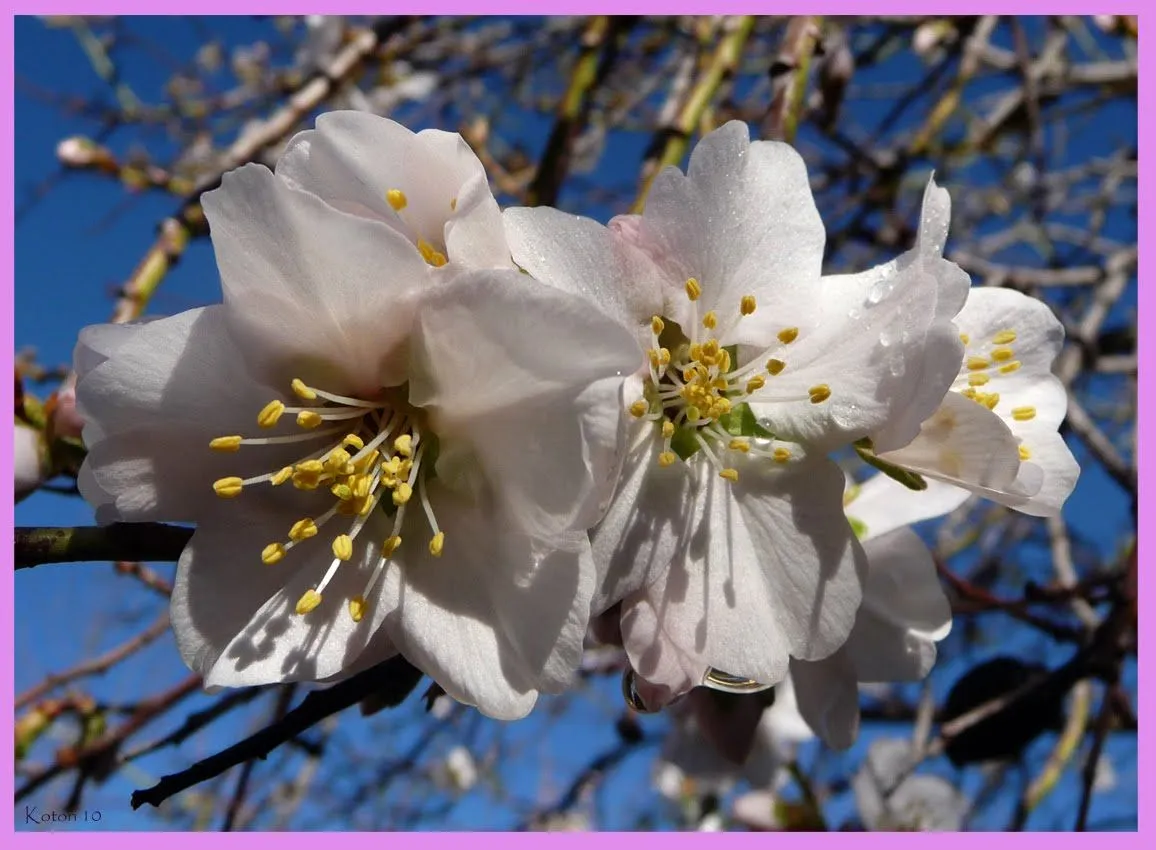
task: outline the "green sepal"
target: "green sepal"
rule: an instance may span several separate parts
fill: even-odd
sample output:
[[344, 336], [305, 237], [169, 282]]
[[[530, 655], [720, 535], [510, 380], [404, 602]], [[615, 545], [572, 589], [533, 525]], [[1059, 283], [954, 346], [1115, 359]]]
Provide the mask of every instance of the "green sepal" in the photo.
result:
[[874, 453], [872, 441], [868, 438], [863, 438], [854, 444], [856, 452], [863, 461], [909, 489], [916, 491], [922, 491], [927, 489], [927, 482], [921, 475], [902, 468], [881, 459]]

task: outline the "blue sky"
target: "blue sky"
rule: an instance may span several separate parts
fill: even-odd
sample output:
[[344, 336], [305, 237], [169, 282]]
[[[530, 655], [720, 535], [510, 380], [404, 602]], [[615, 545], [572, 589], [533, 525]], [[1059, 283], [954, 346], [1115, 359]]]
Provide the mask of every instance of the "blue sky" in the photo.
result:
[[[46, 366], [68, 362], [79, 327], [106, 319], [111, 307], [111, 294], [151, 244], [156, 222], [174, 209], [172, 199], [146, 192], [126, 202], [123, 190], [105, 178], [72, 174], [20, 219], [16, 233], [15, 339], [17, 347], [35, 346]], [[149, 592], [127, 578], [113, 578], [108, 564], [47, 566], [17, 575], [15, 691], [19, 693], [44, 675], [121, 641], [127, 624], [100, 614], [111, 610], [143, 612], [150, 619], [158, 606]], [[93, 73], [72, 35], [26, 18], [15, 22], [15, 67], [19, 77], [47, 90], [102, 96], [108, 89]], [[66, 114], [19, 89], [16, 98], [16, 197], [19, 210], [29, 193], [59, 172], [53, 150], [63, 137], [96, 131], [92, 119]], [[545, 711], [514, 727], [512, 734], [558, 766], [583, 764], [592, 753], [615, 744], [611, 718], [617, 705], [617, 681], [600, 683], [588, 707], [573, 711], [540, 744], [534, 743], [547, 720]], [[155, 826], [148, 813], [132, 813], [127, 806], [128, 792], [161, 771], [230, 743], [260, 717], [252, 710], [186, 745], [174, 759], [145, 759], [139, 771], [126, 773], [93, 793], [104, 815], [98, 828], [134, 829]], [[1102, 472], [1087, 468], [1064, 514], [1075, 530], [1098, 547], [1108, 546], [1132, 528], [1128, 500]], [[195, 243], [167, 278], [150, 311], [171, 313], [219, 299], [219, 286], [208, 241]], [[111, 702], [133, 693], [142, 678], [155, 690], [185, 675], [170, 635], [123, 669], [91, 683], [95, 694]], [[649, 751], [627, 760], [608, 785], [607, 826], [630, 827], [633, 812], [654, 804], [648, 786]], [[1107, 747], [1121, 782], [1117, 791], [1096, 798], [1093, 822], [1135, 818], [1135, 737], [1115, 734]], [[79, 500], [42, 492], [16, 507], [16, 525], [83, 525], [91, 522], [91, 511]], [[1136, 116], [1125, 109], [1071, 135], [1063, 159], [1076, 161], [1115, 146], [1108, 133], [1135, 139]], [[187, 61], [198, 45], [196, 29], [182, 19], [139, 21], [133, 30], [160, 44], [168, 55]], [[1055, 664], [1065, 659], [1068, 650], [1042, 646], [1036, 637], [1007, 620], [988, 630], [991, 654], [1011, 649]], [[602, 163], [609, 181], [630, 186], [645, 142], [636, 137], [614, 136]], [[126, 54], [122, 76], [146, 102], [163, 96], [155, 56], [139, 49]], [[1078, 779], [1070, 770], [1033, 822], [1037, 827], [1069, 826], [1078, 793]], [[503, 826], [481, 791], [469, 795], [448, 815], [447, 827]], [[227, 44], [241, 43], [270, 28], [268, 23], [235, 17], [202, 23]], [[944, 694], [956, 676], [977, 660], [975, 656], [941, 664], [931, 678], [937, 693]], [[532, 153], [544, 143], [549, 122], [524, 115], [519, 138]], [[532, 798], [540, 778], [533, 766], [506, 770], [507, 783]], [[1109, 216], [1105, 234], [1134, 239], [1134, 222], [1123, 212]], [[1055, 741], [1048, 735], [1035, 743], [1028, 762], [1037, 767]], [[855, 763], [873, 735], [897, 731], [870, 729], [849, 757]], [[129, 136], [114, 134], [107, 143], [120, 153], [127, 152]], [[988, 825], [1006, 824], [1014, 800], [1007, 798], [1006, 810]], [[880, 116], [866, 113], [855, 117], [867, 128]], [[402, 711], [416, 718], [420, 707], [412, 699]], [[343, 721], [355, 730], [365, 722], [352, 716]], [[588, 210], [600, 218], [624, 209]], [[662, 729], [663, 719], [647, 719], [647, 728]], [[1135, 669], [1128, 670], [1129, 689], [1135, 692]], [[392, 744], [401, 751], [410, 738], [403, 736]], [[975, 788], [979, 776], [974, 770], [966, 787]], [[816, 143], [804, 132], [801, 145]]]

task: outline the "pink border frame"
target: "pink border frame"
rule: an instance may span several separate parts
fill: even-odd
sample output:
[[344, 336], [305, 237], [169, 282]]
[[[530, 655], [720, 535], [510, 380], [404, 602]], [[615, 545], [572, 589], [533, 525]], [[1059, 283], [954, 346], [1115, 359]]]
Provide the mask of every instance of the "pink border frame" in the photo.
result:
[[[594, 0], [507, 0], [485, 4], [447, 0], [410, 0], [405, 11], [413, 13], [479, 14], [541, 14], [547, 5], [553, 14], [600, 13], [748, 13], [863, 14], [865, 4], [843, 0], [779, 1], [688, 2], [680, 0], [605, 3]], [[7, 132], [0, 133], [0, 187], [4, 202], [0, 214], [0, 254], [5, 259], [0, 284], [7, 304], [13, 304], [14, 269], [13, 17], [7, 14], [0, 23], [0, 56], [5, 56], [3, 74], [7, 81], [0, 91], [0, 116], [7, 118]], [[835, 840], [884, 848], [900, 843], [962, 845], [974, 839], [965, 834], [928, 836], [895, 834], [789, 835], [770, 837], [757, 834], [665, 835], [657, 841], [681, 843], [706, 842], [725, 844], [815, 846]], [[20, 846], [59, 847], [84, 842], [96, 847], [146, 847], [154, 840], [149, 833], [129, 833], [15, 832], [15, 808], [10, 822], [4, 814], [3, 834], [11, 833]], [[1143, 14], [1138, 1], [1101, 0], [1096, 2], [1004, 0], [998, 12], [1022, 14], [1080, 14], [1099, 13], [1138, 14], [1142, 28], [1156, 16]], [[48, 3], [16, 1], [12, 14], [99, 12], [107, 14], [156, 14], [163, 10], [142, 0]], [[1148, 723], [1138, 733], [1139, 832], [1112, 838], [1122, 847], [1135, 846], [1155, 821], [1146, 808], [1155, 798], [1148, 775], [1155, 753]], [[240, 3], [250, 13], [306, 13], [381, 14], [382, 2], [307, 3], [294, 0], [251, 2]], [[1156, 349], [1148, 338], [1156, 311], [1156, 278], [1143, 260], [1137, 268], [1149, 283], [1139, 286], [1139, 363], [1152, 362]], [[1139, 170], [1139, 244], [1150, 244], [1156, 237], [1151, 211], [1156, 203], [1156, 182], [1150, 169]], [[481, 842], [502, 848], [512, 843], [557, 845], [590, 841], [586, 834], [479, 835]], [[5, 573], [0, 642], [4, 658], [13, 659], [14, 571]], [[1137, 457], [1141, 496], [1140, 517], [1147, 516], [1149, 487], [1156, 483], [1156, 454], [1138, 439]], [[238, 3], [225, 0], [201, 0], [195, 5], [177, 1], [163, 8], [164, 13], [238, 14]], [[261, 835], [231, 834], [173, 834], [176, 847], [194, 847], [202, 841], [254, 845]], [[893, 14], [927, 14], [927, 0], [879, 0], [877, 11]], [[455, 834], [407, 834], [398, 840], [410, 845], [456, 847], [461, 839]], [[1156, 391], [1143, 377], [1139, 385], [1139, 422], [1147, 422], [1156, 412]], [[1151, 63], [1143, 49], [1149, 37], [1141, 35], [1140, 92], [1150, 98], [1156, 93]], [[0, 357], [10, 364], [14, 355], [14, 314], [10, 307], [0, 338]], [[1156, 148], [1153, 113], [1142, 111], [1139, 120], [1139, 151]], [[3, 748], [5, 764], [0, 770], [0, 797], [7, 799], [13, 791], [12, 751]], [[975, 14], [985, 11], [970, 3], [942, 2], [935, 4], [938, 14]], [[0, 448], [0, 481], [12, 474], [12, 439], [6, 436]], [[1060, 834], [1048, 839], [1064, 846], [1089, 845], [1100, 840], [1094, 835]], [[1151, 682], [1140, 673], [1137, 715], [1144, 718], [1143, 706], [1150, 705]], [[278, 836], [280, 845], [308, 847], [312, 834]], [[1, 688], [5, 707], [14, 703], [14, 683], [12, 674], [5, 677]], [[349, 833], [346, 840], [378, 846], [382, 840], [378, 835]], [[1140, 642], [1151, 645], [1153, 627], [1150, 616], [1140, 622]], [[0, 519], [6, 531], [13, 526], [13, 507], [5, 502], [0, 507]], [[1010, 847], [1019, 841], [1039, 840], [1007, 834], [989, 838]], [[1151, 583], [1141, 566], [1138, 591], [1143, 599]], [[0, 724], [10, 735], [14, 717], [5, 709]], [[1141, 564], [1151, 560], [1146, 540], [1139, 543]], [[627, 846], [628, 836], [609, 839]]]

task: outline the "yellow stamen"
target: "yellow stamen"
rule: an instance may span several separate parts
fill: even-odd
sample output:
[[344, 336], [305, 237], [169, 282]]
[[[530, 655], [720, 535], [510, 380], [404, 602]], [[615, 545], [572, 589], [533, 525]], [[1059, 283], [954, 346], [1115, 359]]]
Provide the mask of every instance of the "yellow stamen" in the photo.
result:
[[745, 295], [741, 297], [740, 308], [741, 315], [746, 316], [753, 314], [755, 311], [757, 306], [755, 296], [751, 295]]
[[630, 408], [630, 411], [632, 415], [638, 418], [645, 416], [649, 409], [648, 403], [643, 400], [638, 400], [633, 403]]
[[701, 286], [697, 279], [693, 277], [687, 279], [685, 286], [686, 294], [689, 300], [693, 302], [698, 300], [701, 295]]
[[402, 457], [407, 458], [412, 457], [413, 453], [412, 444], [412, 436], [409, 434], [402, 434], [394, 440], [393, 447], [395, 452]]
[[349, 434], [343, 438], [342, 442], [343, 446], [352, 446], [355, 451], [359, 451], [364, 448], [364, 442], [360, 437], [355, 434]]
[[766, 364], [766, 369], [769, 374], [776, 377], [779, 374], [785, 369], [786, 365], [784, 361], [774, 358], [770, 358]]
[[217, 495], [223, 498], [232, 498], [237, 496], [242, 492], [243, 486], [243, 482], [241, 478], [237, 477], [225, 477], [214, 482], [213, 488]]
[[982, 386], [988, 383], [990, 379], [988, 375], [984, 374], [974, 374], [969, 377], [968, 382], [970, 386]]
[[293, 476], [294, 470], [292, 466], [286, 466], [271, 477], [271, 484], [274, 486], [278, 486], [285, 483], [287, 481]]
[[353, 545], [352, 538], [348, 535], [343, 534], [337, 536], [332, 543], [332, 550], [335, 558], [342, 561], [348, 561], [352, 557], [353, 551]]
[[738, 438], [730, 440], [729, 447], [732, 450], [746, 453], [750, 451], [750, 443], [746, 440]]
[[230, 435], [216, 438], [209, 442], [210, 448], [217, 451], [232, 452], [239, 450], [243, 438], [238, 435]]
[[392, 555], [400, 545], [403, 539], [400, 536], [395, 535], [386, 539], [383, 543], [381, 549], [382, 549], [381, 553], [382, 557], [387, 558], [391, 557]]
[[965, 346], [970, 344], [970, 336], [966, 333], [960, 333], [959, 337], [961, 341]]
[[709, 311], [703, 316], [702, 323], [705, 328], [709, 330], [714, 330], [717, 326], [717, 314], [713, 311]]
[[663, 331], [665, 326], [663, 320], [658, 316], [656, 315], [652, 317], [651, 324], [652, 331], [655, 336], [660, 335]]
[[796, 327], [789, 327], [779, 332], [778, 338], [782, 344], [789, 344], [796, 340], [799, 334], [799, 329]]
[[423, 239], [418, 238], [417, 247], [423, 258], [430, 265], [434, 267], [439, 267], [443, 266], [447, 263], [447, 259], [445, 255], [438, 251], [431, 245]]
[[675, 427], [672, 421], [667, 420], [662, 423], [662, 434], [665, 439], [669, 439], [672, 438], [675, 432]]
[[810, 401], [814, 404], [818, 404], [827, 400], [831, 395], [831, 391], [829, 386], [825, 384], [821, 384], [811, 387], [808, 391], [810, 397]]
[[994, 335], [992, 342], [997, 345], [1007, 345], [1013, 343], [1017, 337], [1016, 331], [1008, 329], [1001, 331]]
[[750, 394], [764, 387], [765, 385], [765, 379], [760, 375], [756, 375], [748, 380], [745, 389], [746, 393]]
[[258, 413], [257, 422], [260, 428], [272, 428], [277, 424], [285, 409], [284, 403], [278, 400], [272, 400]]
[[297, 542], [314, 537], [318, 532], [318, 528], [312, 518], [304, 518], [294, 523], [289, 532], [288, 536], [291, 541]]
[[733, 482], [737, 482], [739, 475], [738, 471], [733, 468], [724, 468], [719, 472], [719, 476], [724, 479]]
[[367, 603], [363, 596], [359, 595], [350, 600], [348, 608], [351, 618], [356, 624], [362, 620], [367, 609]]
[[1018, 370], [1022, 365], [1020, 361], [1012, 361], [1007, 363], [1006, 363], [999, 367], [999, 371], [1004, 374], [1011, 374]]
[[299, 378], [295, 378], [291, 383], [291, 387], [294, 393], [302, 399], [311, 401], [317, 398], [316, 392], [310, 388]]
[[321, 603], [322, 599], [321, 595], [314, 589], [310, 589], [305, 592], [297, 602], [295, 610], [298, 615], [305, 615], [316, 609]]
[[261, 556], [262, 562], [267, 565], [273, 565], [280, 561], [284, 556], [286, 551], [283, 545], [275, 542], [268, 545], [263, 549]]
[[405, 208], [408, 204], [408, 199], [404, 192], [398, 189], [389, 189], [386, 194], [387, 200], [392, 209], [399, 212]]
[[782, 447], [776, 447], [772, 453], [774, 460], [781, 463], [786, 462], [791, 456], [789, 449]]
[[310, 459], [297, 464], [296, 471], [308, 474], [322, 474], [325, 470], [325, 466], [320, 460], [314, 459]]
[[1020, 445], [1018, 448], [1019, 456], [1022, 461], [1028, 461], [1031, 457], [1031, 453], [1028, 447], [1024, 445]]
[[393, 493], [392, 497], [394, 504], [400, 506], [406, 504], [412, 496], [412, 487], [406, 482], [400, 482], [396, 487]]
[[992, 359], [998, 362], [1004, 362], [1012, 360], [1014, 356], [1014, 351], [1009, 348], [996, 348], [991, 351], [991, 355]]
[[1032, 406], [1015, 407], [1012, 411], [1012, 417], [1017, 421], [1029, 421], [1035, 418], [1036, 414], [1036, 409]]
[[437, 557], [441, 557], [444, 547], [445, 536], [444, 532], [439, 532], [430, 540], [429, 547], [429, 551], [432, 556]]
[[315, 428], [322, 424], [323, 420], [319, 414], [310, 410], [299, 412], [296, 418], [297, 425], [301, 427], [310, 429]]
[[667, 467], [675, 463], [677, 457], [674, 452], [668, 451], [661, 452], [658, 457], [658, 462], [661, 467]]
[[976, 356], [972, 356], [967, 359], [966, 365], [968, 370], [982, 370], [986, 369], [990, 366], [990, 362], [985, 358]]
[[343, 502], [351, 500], [354, 496], [352, 488], [348, 485], [344, 483], [339, 483], [332, 486], [330, 491], [332, 495]]

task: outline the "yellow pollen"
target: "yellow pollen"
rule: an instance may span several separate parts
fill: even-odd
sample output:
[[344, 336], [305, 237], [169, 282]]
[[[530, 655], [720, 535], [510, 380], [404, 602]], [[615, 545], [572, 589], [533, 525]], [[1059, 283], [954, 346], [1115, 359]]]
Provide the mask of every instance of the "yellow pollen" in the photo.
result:
[[705, 328], [709, 330], [714, 330], [717, 326], [717, 314], [713, 311], [709, 311], [703, 316], [702, 323]]
[[999, 371], [1004, 374], [1011, 374], [1018, 370], [1022, 365], [1020, 361], [1011, 361], [1000, 366]]
[[741, 297], [740, 308], [741, 315], [746, 316], [753, 314], [755, 311], [757, 306], [755, 296], [751, 295], [745, 295]]
[[450, 200], [450, 207], [451, 211], [456, 211], [457, 200], [456, 196]]
[[297, 542], [314, 537], [318, 533], [318, 529], [312, 518], [305, 518], [298, 521], [291, 527], [288, 536], [291, 541]]
[[796, 327], [789, 327], [779, 332], [778, 338], [782, 344], [789, 344], [796, 340], [799, 334], [799, 329]]
[[701, 419], [701, 411], [696, 405], [690, 405], [685, 410], [689, 422], [696, 422]]
[[998, 362], [1004, 362], [1012, 360], [1014, 357], [1014, 351], [1009, 348], [996, 348], [991, 351], [991, 355], [992, 359]]
[[673, 465], [677, 459], [677, 457], [674, 452], [668, 451], [661, 452], [658, 457], [658, 464], [662, 467], [667, 467]]
[[774, 358], [770, 358], [766, 364], [766, 370], [770, 375], [775, 376], [781, 373], [785, 369], [786, 365], [784, 361]]
[[278, 422], [285, 410], [285, 404], [278, 400], [272, 400], [258, 413], [257, 422], [260, 428], [273, 428]]
[[808, 391], [810, 397], [810, 401], [814, 404], [818, 404], [827, 400], [831, 395], [831, 391], [829, 386], [825, 384], [821, 384], [811, 387]]
[[728, 447], [732, 450], [746, 453], [750, 451], [750, 445], [747, 440], [735, 438], [731, 440]]
[[217, 495], [223, 498], [233, 498], [237, 496], [242, 492], [243, 486], [243, 482], [241, 478], [237, 477], [225, 477], [214, 482], [213, 488]]
[[719, 359], [719, 367], [722, 372], [729, 372], [731, 367], [731, 357], [730, 352], [725, 349], [720, 350], [718, 357]]
[[968, 358], [966, 365], [968, 370], [982, 370], [987, 369], [990, 365], [989, 361], [983, 357], [973, 356]]
[[387, 558], [391, 557], [392, 555], [400, 545], [403, 539], [399, 536], [395, 535], [386, 539], [383, 543], [381, 549], [381, 553], [382, 557]]
[[651, 328], [654, 335], [657, 336], [661, 334], [665, 327], [663, 320], [658, 316], [656, 315], [652, 317], [651, 324]]
[[344, 483], [339, 483], [332, 486], [330, 490], [331, 494], [338, 499], [344, 502], [352, 499], [354, 495], [351, 487]]
[[338, 474], [351, 474], [345, 470], [351, 458], [350, 454], [342, 448], [338, 447], [331, 452], [323, 463], [324, 468], [328, 471]]
[[353, 496], [358, 499], [365, 499], [369, 496], [371, 480], [368, 476], [362, 475], [356, 477], [352, 486]]
[[669, 365], [671, 361], [671, 354], [668, 348], [663, 347], [658, 350], [659, 365], [665, 367]]
[[739, 475], [738, 471], [733, 468], [724, 468], [719, 473], [720, 477], [731, 482], [737, 482]]
[[403, 434], [396, 438], [393, 444], [394, 451], [402, 457], [407, 458], [412, 457], [413, 452], [412, 445], [412, 436], [409, 434]]
[[283, 545], [275, 542], [268, 545], [263, 549], [261, 556], [262, 562], [267, 565], [273, 565], [280, 561], [284, 556], [286, 551]]
[[675, 432], [675, 428], [674, 423], [668, 420], [663, 422], [662, 427], [662, 434], [665, 439], [669, 439], [672, 438]]
[[1018, 448], [1019, 458], [1020, 456], [1021, 461], [1028, 461], [1031, 457], [1031, 453], [1028, 447], [1024, 445], [1020, 445]]
[[445, 255], [438, 251], [431, 245], [423, 239], [418, 238], [417, 247], [423, 258], [430, 265], [434, 267], [439, 267], [443, 266], [447, 263], [447, 259]]
[[987, 393], [985, 394], [980, 394], [978, 401], [992, 411], [997, 406], [1001, 396], [997, 393]]
[[970, 344], [970, 336], [966, 333], [960, 333], [959, 337], [961, 341], [965, 346]]
[[745, 390], [748, 395], [760, 389], [765, 386], [765, 380], [761, 375], [757, 375], [748, 380]]
[[321, 603], [322, 599], [321, 595], [314, 589], [310, 589], [303, 593], [296, 605], [295, 610], [298, 615], [305, 615], [316, 609]]
[[386, 192], [386, 197], [389, 204], [394, 211], [401, 211], [407, 206], [408, 202], [406, 194], [402, 191], [398, 189], [391, 189]]
[[715, 357], [720, 353], [720, 348], [718, 340], [712, 338], [702, 345], [701, 353], [704, 358], [710, 358]]
[[345, 445], [352, 446], [355, 450], [360, 451], [364, 446], [364, 442], [360, 437], [355, 434], [350, 434], [345, 436], [342, 442]]
[[315, 458], [298, 463], [296, 467], [296, 471], [308, 474], [320, 474], [324, 472], [325, 468], [323, 463]]
[[232, 452], [239, 450], [243, 438], [238, 435], [230, 435], [216, 438], [209, 442], [210, 448], [217, 451]]
[[392, 498], [395, 505], [403, 505], [407, 503], [412, 496], [412, 487], [406, 482], [400, 482], [394, 490]]
[[791, 456], [789, 449], [782, 447], [776, 447], [772, 454], [775, 461], [782, 463], [787, 461]]
[[348, 608], [351, 619], [357, 624], [362, 620], [367, 609], [367, 603], [363, 596], [359, 595], [350, 600]]
[[271, 484], [274, 486], [278, 486], [285, 483], [287, 481], [293, 476], [294, 470], [292, 466], [285, 466], [271, 477]]
[[1017, 336], [1014, 330], [1007, 329], [999, 332], [992, 337], [992, 342], [997, 345], [1007, 345], [1015, 342]]
[[306, 410], [297, 414], [296, 421], [299, 427], [311, 429], [318, 427], [323, 421], [321, 416], [317, 412]]
[[633, 403], [630, 408], [631, 414], [637, 418], [640, 418], [646, 415], [649, 409], [648, 403], [643, 400], [638, 400]]
[[337, 536], [332, 543], [332, 550], [335, 558], [342, 561], [348, 561], [352, 557], [353, 551], [353, 547], [352, 538], [348, 535], [343, 534]]
[[291, 387], [294, 393], [302, 399], [311, 401], [317, 398], [316, 392], [310, 388], [299, 378], [295, 378], [291, 383]]
[[701, 295], [701, 286], [697, 279], [693, 277], [687, 279], [685, 286], [686, 294], [689, 300], [693, 302], [698, 300]]
[[1012, 417], [1017, 421], [1029, 421], [1035, 418], [1036, 414], [1036, 409], [1032, 406], [1015, 407], [1012, 411]]
[[988, 383], [990, 379], [988, 375], [984, 374], [974, 374], [969, 377], [968, 382], [970, 386], [982, 386]]
[[438, 532], [430, 541], [428, 548], [431, 555], [435, 557], [441, 557], [444, 547], [445, 536], [444, 532]]

